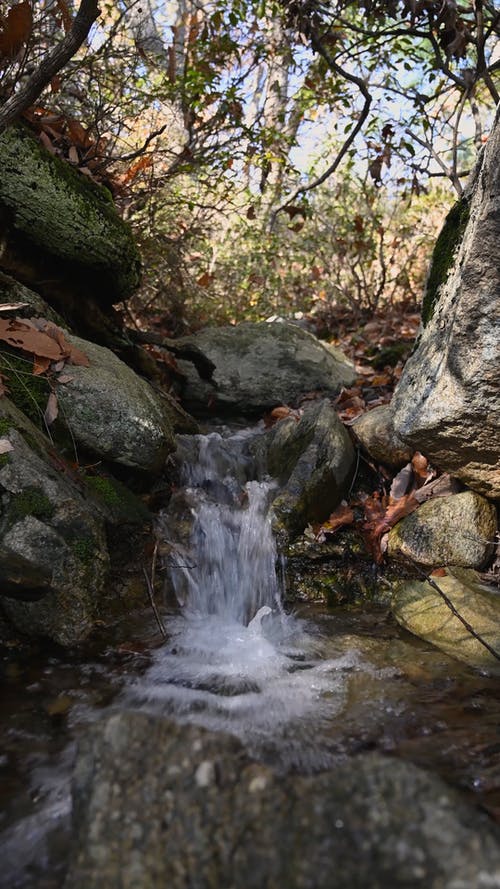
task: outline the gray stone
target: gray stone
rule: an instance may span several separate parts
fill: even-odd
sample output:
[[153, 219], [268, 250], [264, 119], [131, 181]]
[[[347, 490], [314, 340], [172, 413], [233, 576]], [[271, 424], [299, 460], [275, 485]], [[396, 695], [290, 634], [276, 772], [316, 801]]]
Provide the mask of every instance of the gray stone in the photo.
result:
[[179, 365], [188, 379], [182, 396], [189, 410], [207, 413], [219, 411], [247, 414], [257, 414], [281, 404], [294, 404], [301, 395], [314, 390], [332, 394], [338, 392], [342, 386], [350, 386], [356, 377], [355, 368], [340, 351], [319, 341], [311, 334], [294, 325], [279, 322], [267, 323], [246, 322], [234, 326], [204, 329], [195, 335], [179, 340], [180, 346], [193, 346], [204, 354], [215, 366], [211, 382], [202, 380], [189, 362], [180, 361]]
[[51, 308], [39, 294], [25, 286], [11, 277], [0, 272], [0, 303], [6, 303], [19, 304], [22, 306], [9, 313], [2, 312], [2, 317], [20, 317], [24, 318], [39, 317], [44, 318], [58, 325], [64, 325], [63, 319]]
[[100, 300], [109, 304], [125, 299], [137, 288], [140, 278], [140, 257], [129, 226], [118, 215], [108, 191], [89, 180], [62, 159], [52, 156], [40, 143], [27, 127], [21, 124], [11, 126], [0, 135], [0, 206], [4, 223], [1, 261], [3, 268], [22, 269], [24, 280], [34, 281], [51, 277], [72, 282], [74, 289], [85, 285], [89, 291], [98, 290]]
[[392, 402], [395, 427], [401, 437], [442, 469], [459, 478], [474, 490], [494, 498], [500, 497], [500, 451], [499, 444], [500, 410], [500, 268], [498, 260], [498, 245], [500, 237], [500, 112], [460, 206], [455, 212], [458, 234], [456, 246], [450, 236], [439, 239], [431, 270], [433, 293], [427, 294], [426, 323], [416, 350], [407, 363]]
[[217, 889], [231, 887], [246, 889], [384, 889], [388, 886], [429, 889], [469, 889], [473, 887], [500, 887], [500, 836], [485, 816], [466, 804], [459, 795], [437, 778], [408, 763], [369, 754], [339, 764], [335, 770], [308, 777], [278, 775], [269, 768], [249, 760], [236, 740], [189, 726], [182, 727], [141, 713], [121, 712], [93, 727], [81, 738], [74, 779], [74, 843], [66, 889], [100, 889], [119, 885], [123, 889]]
[[98, 614], [109, 566], [103, 519], [87, 500], [76, 484], [51, 465], [47, 456], [50, 442], [4, 397], [0, 402], [1, 440], [10, 443], [12, 450], [2, 454], [0, 466], [0, 603], [5, 613], [19, 630], [31, 636], [47, 636], [62, 645], [73, 645], [88, 635]]
[[325, 520], [341, 501], [351, 481], [355, 460], [354, 450], [348, 434], [330, 403], [326, 400], [308, 404], [299, 420], [292, 416], [278, 422], [268, 433], [267, 460], [269, 473], [280, 481], [280, 489], [273, 502], [273, 510], [276, 517], [277, 527], [293, 533], [300, 533], [309, 522]]
[[356, 418], [351, 427], [356, 436], [369, 455], [376, 461], [395, 468], [401, 467], [411, 460], [412, 449], [399, 437], [394, 428], [391, 406], [387, 405], [380, 405]]
[[483, 567], [492, 553], [497, 529], [496, 507], [480, 495], [471, 490], [444, 497], [438, 497], [425, 502], [414, 512], [400, 520], [389, 532], [388, 553], [390, 557], [402, 557], [426, 566], [439, 566], [452, 565], [462, 567], [479, 568]]
[[[500, 661], [477, 639], [473, 636], [462, 622], [451, 610], [437, 590], [426, 581], [407, 580], [395, 583], [392, 601], [392, 611], [398, 623], [410, 632], [431, 643], [449, 655], [473, 666], [500, 674]], [[500, 655], [500, 596], [497, 589], [484, 584], [476, 572], [468, 569], [448, 568], [445, 576], [432, 578], [464, 620]]]
[[70, 430], [76, 442], [92, 453], [107, 460], [147, 472], [161, 472], [166, 458], [175, 448], [171, 422], [172, 413], [168, 403], [144, 380], [136, 374], [110, 350], [68, 334], [68, 340], [86, 354], [90, 362], [90, 367], [76, 366], [68, 367], [65, 372], [72, 380], [57, 387], [60, 415]]

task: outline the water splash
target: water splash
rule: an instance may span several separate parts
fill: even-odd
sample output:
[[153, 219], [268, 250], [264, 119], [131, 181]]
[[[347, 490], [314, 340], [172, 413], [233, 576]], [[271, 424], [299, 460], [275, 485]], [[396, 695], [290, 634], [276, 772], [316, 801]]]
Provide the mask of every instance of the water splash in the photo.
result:
[[252, 454], [256, 431], [229, 435], [181, 436], [181, 452], [185, 452], [182, 477], [187, 487], [177, 497], [175, 509], [162, 517], [163, 534], [171, 541], [179, 531], [179, 502], [191, 528], [184, 540], [178, 539], [168, 578], [182, 608], [180, 615], [168, 621], [169, 642], [157, 652], [151, 667], [128, 691], [129, 701], [174, 718], [238, 736], [255, 755], [265, 755], [272, 747], [283, 764], [305, 768], [325, 767], [333, 762], [324, 739], [317, 733], [345, 707], [351, 673], [368, 668], [354, 649], [324, 660], [321, 638], [304, 622], [284, 611], [277, 569], [278, 560], [272, 528], [271, 500], [276, 483], [263, 477], [262, 467]]

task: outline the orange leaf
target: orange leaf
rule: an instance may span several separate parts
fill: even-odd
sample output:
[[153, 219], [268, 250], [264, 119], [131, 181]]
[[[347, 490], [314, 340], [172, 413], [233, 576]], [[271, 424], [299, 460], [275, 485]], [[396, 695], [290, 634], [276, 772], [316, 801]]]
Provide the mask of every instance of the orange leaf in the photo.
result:
[[350, 506], [344, 500], [321, 526], [320, 531], [330, 534], [332, 534], [341, 527], [350, 524], [354, 521], [354, 513]]
[[431, 572], [431, 576], [438, 577], [443, 577], [447, 576], [447, 572], [445, 568], [436, 568]]
[[58, 344], [50, 337], [46, 334], [33, 328], [31, 325], [18, 319], [4, 320], [0, 318], [0, 339], [6, 342], [13, 347], [33, 354], [39, 357], [47, 358], [51, 360], [57, 360], [62, 357], [61, 350]]
[[34, 355], [34, 361], [33, 368], [32, 372], [34, 376], [38, 376], [44, 373], [49, 369], [51, 362], [50, 358], [45, 357], [41, 357]]
[[11, 7], [2, 23], [2, 29], [0, 33], [0, 56], [9, 59], [13, 59], [28, 39], [31, 32], [33, 21], [31, 5], [29, 2], [22, 2]]
[[213, 278], [213, 277], [209, 272], [205, 272], [197, 279], [196, 283], [200, 286], [203, 287], [207, 287], [211, 282]]
[[133, 164], [130, 167], [124, 175], [122, 180], [122, 184], [127, 184], [133, 180], [143, 170], [152, 166], [153, 160], [151, 155], [147, 155], [140, 158]]

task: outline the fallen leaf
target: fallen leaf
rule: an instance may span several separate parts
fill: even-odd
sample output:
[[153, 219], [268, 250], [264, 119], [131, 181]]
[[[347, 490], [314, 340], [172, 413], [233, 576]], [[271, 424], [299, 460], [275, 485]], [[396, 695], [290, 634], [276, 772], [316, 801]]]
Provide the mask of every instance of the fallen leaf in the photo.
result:
[[51, 362], [49, 358], [41, 357], [35, 355], [34, 360], [32, 372], [34, 376], [38, 376], [44, 373], [49, 369]]
[[46, 408], [44, 413], [44, 417], [45, 423], [49, 426], [54, 422], [58, 415], [58, 402], [56, 394], [54, 392], [50, 392]]
[[445, 568], [436, 568], [431, 572], [431, 576], [436, 577], [443, 577], [447, 576], [447, 572]]
[[342, 501], [341, 503], [325, 522], [321, 526], [319, 530], [327, 534], [332, 534], [341, 527], [351, 524], [354, 520], [354, 513], [353, 511], [346, 501]]
[[4, 312], [16, 310], [27, 307], [29, 303], [5, 303], [0, 305], [0, 312]]
[[400, 470], [394, 478], [390, 490], [390, 496], [392, 500], [398, 500], [406, 494], [412, 481], [413, 473], [412, 464], [408, 463]]
[[57, 382], [61, 384], [71, 383], [74, 379], [74, 377], [70, 375], [65, 374], [61, 374], [61, 375], [57, 377]]
[[31, 5], [29, 2], [21, 2], [10, 7], [6, 17], [2, 19], [0, 35], [0, 56], [9, 59], [13, 59], [28, 39], [32, 30], [33, 19]]
[[429, 481], [417, 490], [413, 492], [413, 496], [421, 503], [433, 497], [440, 497], [449, 495], [459, 493], [461, 489], [460, 483], [455, 479], [450, 476], [446, 473], [439, 477]]
[[411, 462], [415, 476], [425, 482], [428, 477], [429, 466], [427, 458], [419, 452], [415, 452], [412, 458]]
[[3, 437], [1, 438], [0, 439], [0, 454], [4, 454], [10, 452], [14, 450], [13, 446], [7, 438]]
[[44, 333], [33, 329], [32, 325], [16, 318], [9, 320], [0, 319], [0, 339], [14, 347], [41, 357], [45, 357], [51, 360], [55, 360], [61, 357], [61, 351], [57, 343]]

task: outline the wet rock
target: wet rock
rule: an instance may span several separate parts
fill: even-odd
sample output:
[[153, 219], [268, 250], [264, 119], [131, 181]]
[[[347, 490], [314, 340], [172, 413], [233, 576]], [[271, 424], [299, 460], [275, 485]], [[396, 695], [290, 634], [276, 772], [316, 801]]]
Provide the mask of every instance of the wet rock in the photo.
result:
[[181, 346], [194, 346], [216, 366], [211, 380], [202, 380], [191, 363], [180, 361], [179, 365], [188, 378], [182, 396], [189, 410], [207, 413], [220, 411], [244, 414], [258, 414], [281, 404], [294, 404], [301, 394], [314, 390], [335, 394], [344, 386], [351, 385], [356, 376], [354, 367], [340, 351], [319, 341], [311, 334], [294, 325], [283, 323], [258, 323], [246, 322], [235, 326], [205, 329], [193, 336], [178, 340]]
[[19, 272], [23, 281], [52, 280], [63, 282], [75, 291], [98, 292], [100, 301], [109, 305], [129, 297], [140, 282], [140, 258], [129, 227], [118, 214], [107, 190], [90, 181], [69, 164], [50, 154], [25, 125], [13, 125], [0, 135], [0, 204], [3, 226], [2, 267]]
[[161, 472], [166, 456], [176, 448], [172, 430], [172, 412], [167, 402], [144, 380], [136, 374], [110, 350], [68, 334], [69, 341], [85, 353], [90, 361], [90, 367], [72, 366], [66, 372], [73, 380], [57, 387], [57, 393], [61, 416], [77, 443], [93, 454], [106, 460], [150, 473]]
[[401, 437], [442, 469], [457, 477], [474, 490], [493, 498], [500, 498], [500, 459], [498, 430], [500, 426], [500, 316], [498, 309], [500, 294], [500, 267], [498, 261], [498, 244], [500, 236], [500, 112], [463, 197], [450, 212], [436, 245], [430, 270], [423, 312], [425, 325], [416, 350], [407, 363], [392, 402], [395, 428]]
[[370, 456], [376, 461], [395, 468], [403, 467], [411, 458], [412, 452], [409, 446], [399, 437], [394, 428], [391, 409], [389, 405], [380, 405], [362, 415], [354, 421], [351, 427], [359, 441]]
[[267, 459], [269, 473], [278, 479], [281, 486], [273, 504], [277, 525], [292, 533], [300, 533], [309, 522], [325, 520], [340, 502], [351, 481], [355, 460], [354, 450], [348, 434], [330, 403], [326, 400], [308, 404], [299, 420], [293, 417], [286, 418], [275, 425], [268, 434]]
[[66, 889], [96, 889], [118, 885], [125, 889], [188, 889], [204, 889], [237, 886], [247, 889], [354, 889], [368, 886], [377, 889], [388, 886], [445, 889], [486, 885], [500, 886], [500, 838], [486, 817], [470, 807], [444, 783], [413, 765], [368, 754], [340, 764], [334, 771], [308, 777], [277, 775], [269, 768], [249, 760], [236, 740], [189, 726], [183, 727], [139, 713], [121, 712], [93, 727], [81, 739], [74, 779], [74, 845]]
[[[392, 601], [392, 610], [396, 619], [405, 629], [438, 647], [449, 655], [476, 667], [500, 673], [500, 663], [467, 629], [446, 603], [437, 590], [426, 581], [406, 580], [395, 585]], [[449, 567], [445, 576], [433, 579], [465, 621], [500, 655], [500, 598], [498, 590], [483, 584], [475, 571]]]
[[492, 554], [497, 527], [496, 508], [478, 493], [467, 491], [453, 495], [432, 499], [424, 503], [414, 512], [404, 518], [390, 530], [388, 544], [388, 554], [392, 557], [402, 557], [426, 566], [437, 566], [452, 565], [461, 567], [482, 568]]
[[12, 447], [0, 456], [0, 605], [18, 630], [32, 636], [47, 636], [62, 645], [70, 646], [82, 640], [90, 632], [99, 609], [99, 602], [104, 590], [109, 566], [103, 519], [87, 500], [77, 485], [51, 465], [48, 456], [49, 441], [4, 397], [0, 402], [0, 427], [2, 440]]

